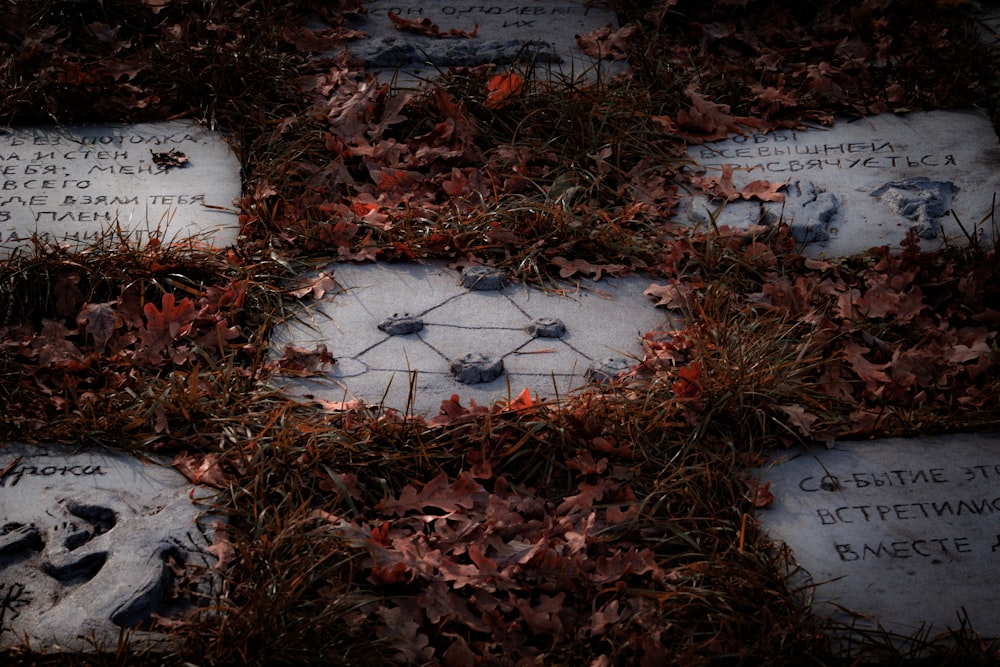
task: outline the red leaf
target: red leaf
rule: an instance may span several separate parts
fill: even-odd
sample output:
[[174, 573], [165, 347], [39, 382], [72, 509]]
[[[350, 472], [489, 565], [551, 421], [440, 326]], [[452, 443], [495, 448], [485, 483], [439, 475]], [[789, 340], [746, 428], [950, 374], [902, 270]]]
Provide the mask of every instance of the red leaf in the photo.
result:
[[461, 31], [453, 28], [446, 32], [442, 32], [439, 27], [428, 18], [417, 19], [413, 20], [409, 19], [405, 19], [391, 12], [387, 15], [398, 30], [426, 36], [442, 38], [451, 37], [476, 37], [478, 33], [478, 23], [472, 31]]
[[530, 390], [526, 387], [521, 393], [510, 401], [507, 405], [500, 409], [500, 412], [506, 412], [531, 408], [538, 403], [532, 397]]
[[396, 562], [390, 567], [386, 567], [378, 565], [373, 565], [370, 572], [369, 580], [376, 585], [382, 584], [391, 585], [406, 583], [412, 579], [413, 573], [404, 562]]
[[677, 378], [672, 385], [672, 391], [680, 398], [694, 398], [700, 395], [702, 390], [700, 383], [701, 366], [699, 362], [694, 362], [676, 369]]
[[494, 76], [489, 82], [487, 86], [488, 94], [485, 100], [485, 107], [495, 110], [507, 105], [509, 98], [519, 96], [523, 89], [524, 81], [522, 77], [514, 73], [507, 73]]

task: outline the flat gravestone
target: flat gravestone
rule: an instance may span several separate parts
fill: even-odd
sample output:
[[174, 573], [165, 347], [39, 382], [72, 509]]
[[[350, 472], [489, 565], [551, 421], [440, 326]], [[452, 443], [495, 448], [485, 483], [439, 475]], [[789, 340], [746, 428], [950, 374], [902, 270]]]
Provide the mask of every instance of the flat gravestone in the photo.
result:
[[[597, 65], [593, 59], [583, 53], [576, 41], [576, 35], [590, 33], [608, 25], [617, 26], [615, 12], [580, 0], [500, 0], [486, 4], [461, 3], [450, 0], [434, 0], [427, 2], [402, 2], [398, 0], [375, 0], [364, 4], [368, 15], [354, 22], [353, 28], [368, 34], [367, 38], [349, 43], [351, 54], [364, 62], [366, 67], [391, 76], [399, 74], [398, 80], [405, 82], [431, 77], [453, 66], [474, 66], [491, 63], [502, 66], [522, 62], [535, 62], [537, 72], [551, 72], [561, 78], [579, 78], [583, 75], [592, 75]], [[421, 34], [394, 22], [390, 15], [402, 21], [422, 23], [425, 30], [434, 34]], [[624, 68], [604, 61], [600, 67], [607, 73], [620, 73]]]
[[775, 501], [771, 507], [760, 511], [758, 517], [771, 538], [789, 545], [794, 559], [812, 579], [815, 611], [848, 629], [846, 640], [855, 643], [879, 628], [893, 634], [896, 645], [904, 651], [919, 646], [914, 637], [933, 638], [959, 627], [966, 616], [972, 629], [986, 637], [1000, 637], [1000, 615], [996, 614], [997, 582], [1000, 578], [1000, 434], [984, 435], [958, 435], [836, 444], [833, 450], [802, 452], [772, 466], [762, 474], [762, 482], [770, 482]]
[[34, 234], [44, 241], [82, 248], [109, 233], [116, 240], [119, 228], [125, 236], [142, 244], [154, 237], [166, 243], [197, 237], [201, 242], [221, 246], [236, 243], [239, 227], [234, 202], [241, 195], [240, 166], [231, 149], [220, 136], [186, 120], [136, 125], [108, 125], [69, 127], [15, 127], [0, 131], [0, 257], [8, 257], [17, 248], [28, 248]]
[[740, 198], [721, 206], [724, 200], [693, 196], [680, 207], [680, 219], [707, 226], [711, 214], [718, 213], [716, 223], [740, 228], [758, 222], [770, 223], [780, 219], [788, 222], [805, 255], [824, 257], [848, 256], [881, 245], [898, 247], [910, 228], [918, 233], [923, 250], [937, 250], [945, 240], [960, 244], [967, 243], [966, 233], [985, 233], [981, 241], [992, 242], [992, 218], [995, 195], [1000, 191], [1000, 144], [989, 119], [979, 112], [937, 111], [898, 115], [886, 114], [849, 122], [840, 119], [831, 127], [743, 135], [692, 147], [687, 155], [696, 163], [691, 169], [722, 181], [724, 168], [732, 168], [732, 190], [740, 192], [753, 181], [783, 183], [784, 202], [768, 202]]
[[163, 635], [152, 630], [154, 616], [181, 620], [197, 605], [210, 603], [217, 581], [213, 567], [217, 560], [208, 553], [212, 528], [197, 500], [205, 495], [174, 469], [124, 455], [92, 450], [5, 444], [0, 445], [0, 471], [6, 471], [0, 480], [0, 649], [29, 646], [40, 652], [84, 651], [104, 647], [113, 651], [123, 630], [130, 632], [133, 645], [162, 641]]
[[471, 399], [485, 406], [528, 388], [534, 394], [549, 397], [562, 396], [593, 381], [606, 382], [642, 359], [640, 337], [648, 332], [675, 328], [644, 293], [650, 280], [631, 277], [561, 284], [559, 293], [510, 284], [492, 270], [476, 267], [460, 273], [435, 262], [427, 265], [336, 265], [325, 270], [337, 282], [304, 316], [276, 328], [272, 336], [272, 358], [281, 369], [289, 345], [308, 351], [323, 345], [336, 362], [305, 378], [287, 374], [277, 378], [292, 393], [336, 402], [354, 399], [420, 415], [437, 414], [442, 402], [456, 393], [466, 407]]

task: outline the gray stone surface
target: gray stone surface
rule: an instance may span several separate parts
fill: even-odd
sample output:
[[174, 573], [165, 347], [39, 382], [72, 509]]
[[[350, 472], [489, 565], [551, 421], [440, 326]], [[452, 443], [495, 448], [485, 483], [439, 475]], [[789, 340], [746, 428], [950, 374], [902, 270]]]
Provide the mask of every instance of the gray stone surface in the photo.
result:
[[[578, 77], [595, 68], [595, 61], [581, 52], [574, 35], [592, 32], [608, 24], [617, 25], [615, 12], [580, 0], [498, 0], [484, 4], [455, 2], [449, 0], [409, 3], [392, 0], [375, 0], [364, 5], [369, 15], [354, 23], [353, 27], [368, 34], [366, 39], [351, 42], [348, 49], [370, 69], [392, 76], [398, 71], [404, 83], [430, 77], [447, 70], [449, 66], [473, 66], [490, 63], [502, 66], [517, 62], [536, 62], [539, 72], [551, 71], [562, 77]], [[474, 37], [432, 37], [399, 30], [389, 17], [390, 13], [411, 21], [427, 21], [448, 35], [453, 30], [465, 33], [476, 32]], [[600, 65], [604, 71], [615, 73], [624, 70], [620, 65], [604, 62]]]
[[[217, 583], [213, 568], [216, 561], [207, 551], [213, 529], [196, 500], [205, 496], [174, 469], [128, 456], [95, 450], [77, 450], [49, 445], [44, 447], [0, 443], [0, 471], [12, 465], [0, 481], [0, 649], [21, 646], [27, 640], [34, 649], [49, 652], [88, 650], [103, 645], [114, 649], [122, 630], [131, 630], [133, 643], [158, 642], [163, 635], [150, 631], [151, 614], [177, 619], [190, 611], [195, 594], [208, 604]], [[190, 587], [192, 595], [174, 596], [178, 591]]]
[[[689, 155], [697, 164], [692, 169], [719, 178], [724, 164], [733, 166], [733, 183], [737, 192], [756, 179], [784, 184], [785, 202], [764, 202], [740, 199], [727, 203], [719, 212], [716, 223], [742, 227], [759, 221], [770, 222], [781, 219], [789, 223], [805, 254], [820, 257], [848, 256], [875, 246], [888, 245], [897, 247], [911, 227], [921, 236], [921, 249], [938, 249], [946, 238], [957, 243], [967, 242], [962, 226], [971, 233], [981, 224], [983, 240], [990, 242], [994, 196], [1000, 192], [1000, 145], [989, 118], [977, 112], [935, 111], [898, 115], [886, 114], [850, 122], [839, 119], [833, 127], [743, 135], [690, 148]], [[695, 195], [681, 205], [678, 219], [708, 226], [710, 212], [718, 211], [723, 202]]]
[[958, 627], [965, 613], [973, 629], [987, 637], [1000, 637], [1000, 617], [996, 609], [1000, 568], [1000, 434], [983, 435], [957, 435], [836, 444], [832, 450], [793, 453], [761, 474], [776, 498], [771, 508], [758, 511], [759, 520], [773, 539], [787, 544], [814, 584], [814, 609], [824, 616], [854, 627], [859, 635], [879, 627], [895, 634], [900, 648], [915, 648], [907, 639], [922, 630], [928, 638]]
[[996, 46], [1000, 41], [1000, 8], [994, 7], [984, 7], [976, 16], [980, 31], [980, 42], [989, 46]]
[[200, 235], [201, 240], [221, 247], [235, 243], [238, 233], [238, 217], [233, 203], [241, 194], [240, 163], [222, 137], [185, 120], [125, 126], [105, 125], [70, 127], [17, 127], [0, 130], [0, 257], [8, 257], [14, 248], [30, 246], [32, 233], [47, 241], [82, 247], [108, 231], [117, 235], [117, 228], [130, 237], [146, 241], [153, 236], [166, 243]]
[[[590, 365], [611, 356], [641, 358], [640, 336], [650, 331], [675, 328], [643, 293], [650, 283], [649, 278], [634, 277], [560, 284], [561, 294], [509, 284], [501, 290], [479, 291], [462, 286], [460, 273], [437, 263], [425, 265], [338, 265], [324, 270], [337, 281], [339, 289], [315, 303], [298, 320], [276, 329], [272, 337], [272, 359], [280, 356], [288, 343], [308, 350], [324, 343], [337, 360], [330, 373], [315, 377], [276, 377], [290, 393], [333, 401], [363, 399], [366, 404], [427, 415], [437, 414], [442, 402], [457, 393], [465, 406], [472, 399], [482, 406], [521, 392], [526, 387], [543, 397], [561, 396], [588, 383], [584, 375]], [[483, 354], [502, 364], [502, 373], [491, 381], [488, 374], [452, 368], [452, 363], [470, 354]], [[404, 312], [423, 321], [423, 328], [407, 335], [391, 335], [378, 327], [386, 318]], [[541, 320], [560, 320], [565, 330], [557, 337], [541, 337], [530, 326]]]

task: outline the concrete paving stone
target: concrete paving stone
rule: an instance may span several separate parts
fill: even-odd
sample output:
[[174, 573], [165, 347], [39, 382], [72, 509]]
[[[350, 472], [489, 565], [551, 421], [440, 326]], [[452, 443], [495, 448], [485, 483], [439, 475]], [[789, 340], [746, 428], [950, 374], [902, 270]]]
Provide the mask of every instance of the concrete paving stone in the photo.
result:
[[833, 126], [742, 135], [690, 148], [688, 154], [696, 164], [691, 170], [720, 179], [724, 165], [732, 167], [734, 188], [739, 191], [756, 179], [785, 184], [783, 202], [735, 200], [724, 205], [700, 195], [687, 198], [679, 208], [678, 220], [708, 228], [711, 214], [718, 212], [717, 223], [737, 227], [780, 220], [788, 222], [804, 254], [814, 257], [838, 257], [852, 255], [880, 245], [898, 247], [910, 228], [919, 233], [922, 249], [934, 250], [947, 241], [965, 244], [967, 231], [979, 230], [982, 242], [991, 243], [994, 198], [1000, 191], [1000, 143], [987, 115], [970, 111], [930, 111], [898, 115], [884, 114], [850, 122], [838, 118]]
[[11, 466], [0, 482], [0, 649], [21, 646], [26, 639], [34, 649], [49, 652], [92, 650], [103, 645], [113, 651], [123, 630], [131, 633], [132, 644], [158, 644], [165, 635], [149, 631], [153, 613], [169, 619], [186, 617], [193, 609], [192, 600], [172, 600], [172, 589], [177, 582], [175, 564], [183, 567], [201, 604], [210, 604], [220, 585], [214, 570], [215, 559], [208, 551], [218, 517], [207, 516], [208, 492], [192, 485], [165, 461], [143, 462], [136, 457], [88, 448], [76, 449], [53, 445], [36, 446], [14, 443], [0, 443], [0, 469]]
[[475, 313], [474, 323], [467, 325], [476, 329], [487, 328], [496, 328], [511, 329], [523, 332], [531, 318], [518, 308], [515, 300], [505, 291], [474, 291], [470, 290], [466, 293], [429, 310], [424, 317], [428, 325], [437, 324], [459, 327]]
[[234, 203], [241, 195], [240, 164], [222, 136], [186, 120], [132, 125], [103, 125], [64, 127], [22, 127], [0, 128], [0, 235], [0, 259], [9, 257], [16, 249], [30, 248], [31, 235], [79, 249], [119, 226], [125, 236], [143, 242], [153, 237], [168, 243], [196, 237], [202, 242], [218, 246], [235, 245], [240, 227]]
[[1000, 41], [1000, 9], [993, 7], [988, 8], [984, 7], [975, 15], [980, 29], [980, 42], [985, 45], [990, 46], [997, 46]]
[[[352, 28], [368, 34], [366, 38], [350, 42], [347, 48], [370, 70], [379, 71], [384, 80], [394, 80], [399, 86], [410, 87], [453, 66], [475, 66], [490, 63], [505, 66], [517, 62], [536, 62], [536, 75], [562, 79], [594, 76], [597, 71], [611, 75], [626, 71], [622, 62], [596, 62], [579, 48], [574, 36], [592, 32], [609, 24], [617, 27], [616, 15], [610, 9], [579, 0], [498, 0], [484, 5], [440, 0], [408, 4], [390, 0], [375, 0], [364, 4], [367, 14], [352, 22]], [[469, 37], [452, 36], [436, 37], [399, 30], [389, 17], [390, 13], [410, 21], [426, 21], [437, 26], [442, 33], [456, 31], [476, 34]]]
[[[418, 369], [430, 373], [447, 373], [448, 358], [425, 341], [425, 333], [408, 336], [390, 337], [371, 347], [363, 354], [356, 357], [368, 370], [394, 371]], [[332, 371], [334, 377], [341, 377], [336, 368]]]
[[[668, 316], [643, 294], [651, 280], [636, 276], [558, 285], [562, 294], [511, 283], [499, 291], [473, 291], [459, 286], [460, 274], [438, 262], [424, 265], [336, 265], [323, 270], [332, 274], [341, 289], [310, 305], [307, 316], [277, 328], [272, 337], [271, 358], [279, 357], [288, 343], [311, 349], [322, 342], [338, 360], [325, 378], [276, 377], [293, 395], [336, 401], [358, 398], [377, 406], [385, 396], [384, 406], [400, 410], [408, 406], [419, 415], [436, 415], [442, 401], [455, 394], [483, 405], [508, 397], [508, 388], [515, 395], [525, 388], [546, 397], [566, 394], [585, 385], [585, 370], [595, 361], [611, 356], [641, 358], [640, 336], [649, 331], [675, 328]], [[471, 384], [457, 382], [450, 370], [451, 362], [469, 353], [483, 353], [503, 360], [505, 375], [490, 382]], [[387, 314], [405, 311], [424, 320], [424, 328], [412, 334], [390, 336], [377, 327]], [[567, 330], [560, 338], [535, 338], [525, 329], [537, 316], [561, 319]], [[409, 404], [411, 372], [416, 370], [416, 402]]]
[[421, 338], [427, 344], [450, 360], [472, 353], [484, 353], [500, 358], [505, 358], [523, 346], [530, 338], [523, 328], [496, 328], [488, 323], [481, 327], [471, 326], [450, 326], [446, 325], [430, 326]]
[[[577, 378], [577, 386], [582, 385], [587, 359], [568, 344], [568, 333], [567, 340], [548, 338], [536, 338], [525, 341], [511, 353], [504, 357], [507, 370], [513, 375], [522, 376], [540, 376], [544, 378], [554, 374], [567, 378]], [[563, 391], [574, 387], [562, 387]]]
[[905, 650], [919, 647], [911, 638], [923, 631], [928, 638], [958, 627], [966, 615], [973, 629], [986, 637], [1000, 637], [1000, 615], [996, 614], [997, 582], [1000, 578], [1000, 434], [962, 434], [859, 442], [838, 442], [832, 450], [794, 451], [775, 460], [769, 468], [757, 472], [775, 495], [772, 507], [757, 511], [759, 520], [772, 539], [789, 545], [795, 561], [808, 576], [796, 576], [796, 583], [815, 583], [813, 605], [817, 612], [855, 630], [842, 633], [845, 648], [854, 645], [861, 636], [880, 627], [896, 635], [896, 645]]

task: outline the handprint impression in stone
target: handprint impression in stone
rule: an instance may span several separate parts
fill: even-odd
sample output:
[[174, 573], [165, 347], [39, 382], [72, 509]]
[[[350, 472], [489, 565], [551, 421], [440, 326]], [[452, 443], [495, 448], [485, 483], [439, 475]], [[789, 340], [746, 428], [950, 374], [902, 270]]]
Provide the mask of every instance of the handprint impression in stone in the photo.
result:
[[[145, 553], [135, 540], [135, 510], [110, 496], [99, 504], [88, 504], [66, 499], [23, 522], [11, 521], [0, 527], [0, 572], [5, 572], [2, 578], [30, 593], [17, 608], [8, 610], [7, 622], [20, 616], [23, 622], [69, 613], [74, 609], [85, 609], [95, 619], [105, 619], [120, 627], [137, 627], [149, 622], [152, 613], [162, 611], [174, 580], [171, 565], [184, 565], [183, 550], [166, 538], [152, 543], [154, 553], [149, 553], [150, 541], [144, 542]], [[7, 631], [11, 629], [0, 624], [0, 630]]]
[[83, 583], [91, 580], [106, 563], [108, 554], [106, 540], [96, 539], [113, 528], [116, 522], [116, 515], [110, 508], [79, 503], [68, 499], [58, 505], [60, 514], [47, 530], [43, 555], [42, 571], [66, 585]]

